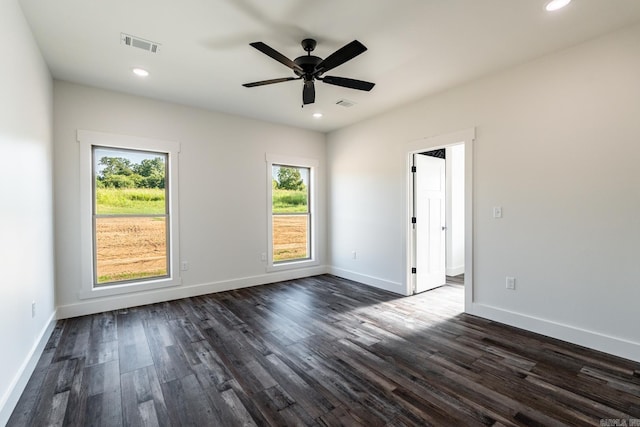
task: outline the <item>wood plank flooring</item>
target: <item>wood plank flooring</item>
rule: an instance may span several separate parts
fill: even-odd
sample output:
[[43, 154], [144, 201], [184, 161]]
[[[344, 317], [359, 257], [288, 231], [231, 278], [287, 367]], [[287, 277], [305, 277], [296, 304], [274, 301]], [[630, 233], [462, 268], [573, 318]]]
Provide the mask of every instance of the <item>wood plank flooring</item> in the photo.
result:
[[598, 425], [640, 419], [640, 364], [621, 359], [461, 313], [464, 287], [455, 283], [413, 297], [402, 297], [328, 275], [314, 277], [59, 321], [32, 376], [9, 421], [8, 426], [84, 425], [119, 426], [361, 426], [485, 425], [508, 426]]

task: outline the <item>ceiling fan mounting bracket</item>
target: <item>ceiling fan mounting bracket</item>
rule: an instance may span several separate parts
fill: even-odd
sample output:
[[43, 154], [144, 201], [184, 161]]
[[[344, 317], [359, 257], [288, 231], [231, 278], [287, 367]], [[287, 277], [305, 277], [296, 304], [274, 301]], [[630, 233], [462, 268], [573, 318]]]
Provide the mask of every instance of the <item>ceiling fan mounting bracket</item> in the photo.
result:
[[316, 40], [309, 38], [302, 40], [301, 44], [304, 50], [310, 54], [315, 48], [317, 43]]

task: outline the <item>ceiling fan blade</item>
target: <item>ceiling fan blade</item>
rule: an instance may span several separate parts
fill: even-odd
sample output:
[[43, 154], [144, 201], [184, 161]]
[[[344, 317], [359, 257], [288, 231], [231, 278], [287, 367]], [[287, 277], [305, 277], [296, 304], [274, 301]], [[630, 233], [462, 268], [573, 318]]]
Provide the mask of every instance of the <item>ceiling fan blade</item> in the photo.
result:
[[277, 83], [293, 80], [299, 80], [300, 78], [301, 77], [295, 78], [297, 77], [287, 77], [285, 78], [280, 78], [267, 80], [248, 83], [243, 84], [244, 87], [253, 87], [272, 84]]
[[363, 44], [356, 40], [344, 46], [326, 58], [316, 66], [316, 69], [320, 74], [328, 71], [352, 59], [368, 49]]
[[262, 42], [254, 42], [249, 44], [263, 53], [279, 62], [288, 67], [292, 69], [297, 70], [303, 72], [302, 68], [297, 64], [274, 49]]
[[326, 76], [320, 80], [326, 83], [358, 90], [369, 91], [376, 85], [370, 82], [365, 81], [333, 76]]
[[307, 80], [309, 81], [305, 81], [303, 89], [303, 103], [304, 105], [311, 104], [315, 102], [315, 88], [313, 80]]

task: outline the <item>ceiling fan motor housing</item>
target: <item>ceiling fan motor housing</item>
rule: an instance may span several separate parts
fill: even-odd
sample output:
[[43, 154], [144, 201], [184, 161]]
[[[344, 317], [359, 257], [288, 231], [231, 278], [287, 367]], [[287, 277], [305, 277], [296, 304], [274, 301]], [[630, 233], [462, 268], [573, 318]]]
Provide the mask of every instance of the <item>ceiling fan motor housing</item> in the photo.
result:
[[305, 56], [301, 56], [295, 59], [294, 62], [301, 67], [303, 71], [301, 71], [294, 69], [295, 74], [302, 77], [306, 78], [312, 78], [316, 72], [316, 67], [321, 61], [322, 63], [322, 59], [316, 56], [310, 55]]

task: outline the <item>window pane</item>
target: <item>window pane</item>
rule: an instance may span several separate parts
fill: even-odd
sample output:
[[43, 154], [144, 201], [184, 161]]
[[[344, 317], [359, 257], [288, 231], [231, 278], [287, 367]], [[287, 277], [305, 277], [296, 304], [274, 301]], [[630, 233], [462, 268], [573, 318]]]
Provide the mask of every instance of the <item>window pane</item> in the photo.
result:
[[95, 213], [99, 215], [108, 214], [166, 214], [166, 204], [165, 200], [166, 154], [95, 147], [94, 152], [94, 164], [96, 208]]
[[309, 214], [290, 214], [288, 215], [273, 215], [273, 258], [274, 262], [281, 261], [286, 261], [302, 259], [307, 259], [310, 257], [309, 250]]
[[101, 217], [96, 219], [96, 270], [97, 284], [122, 281], [127, 281], [150, 277], [167, 276], [168, 270], [166, 227], [166, 217]]
[[296, 167], [273, 165], [272, 213], [309, 213], [308, 196], [309, 192], [308, 183], [309, 169]]
[[310, 250], [309, 191], [310, 168], [279, 165], [272, 165], [272, 220], [273, 262], [280, 262], [307, 259], [311, 257]]

